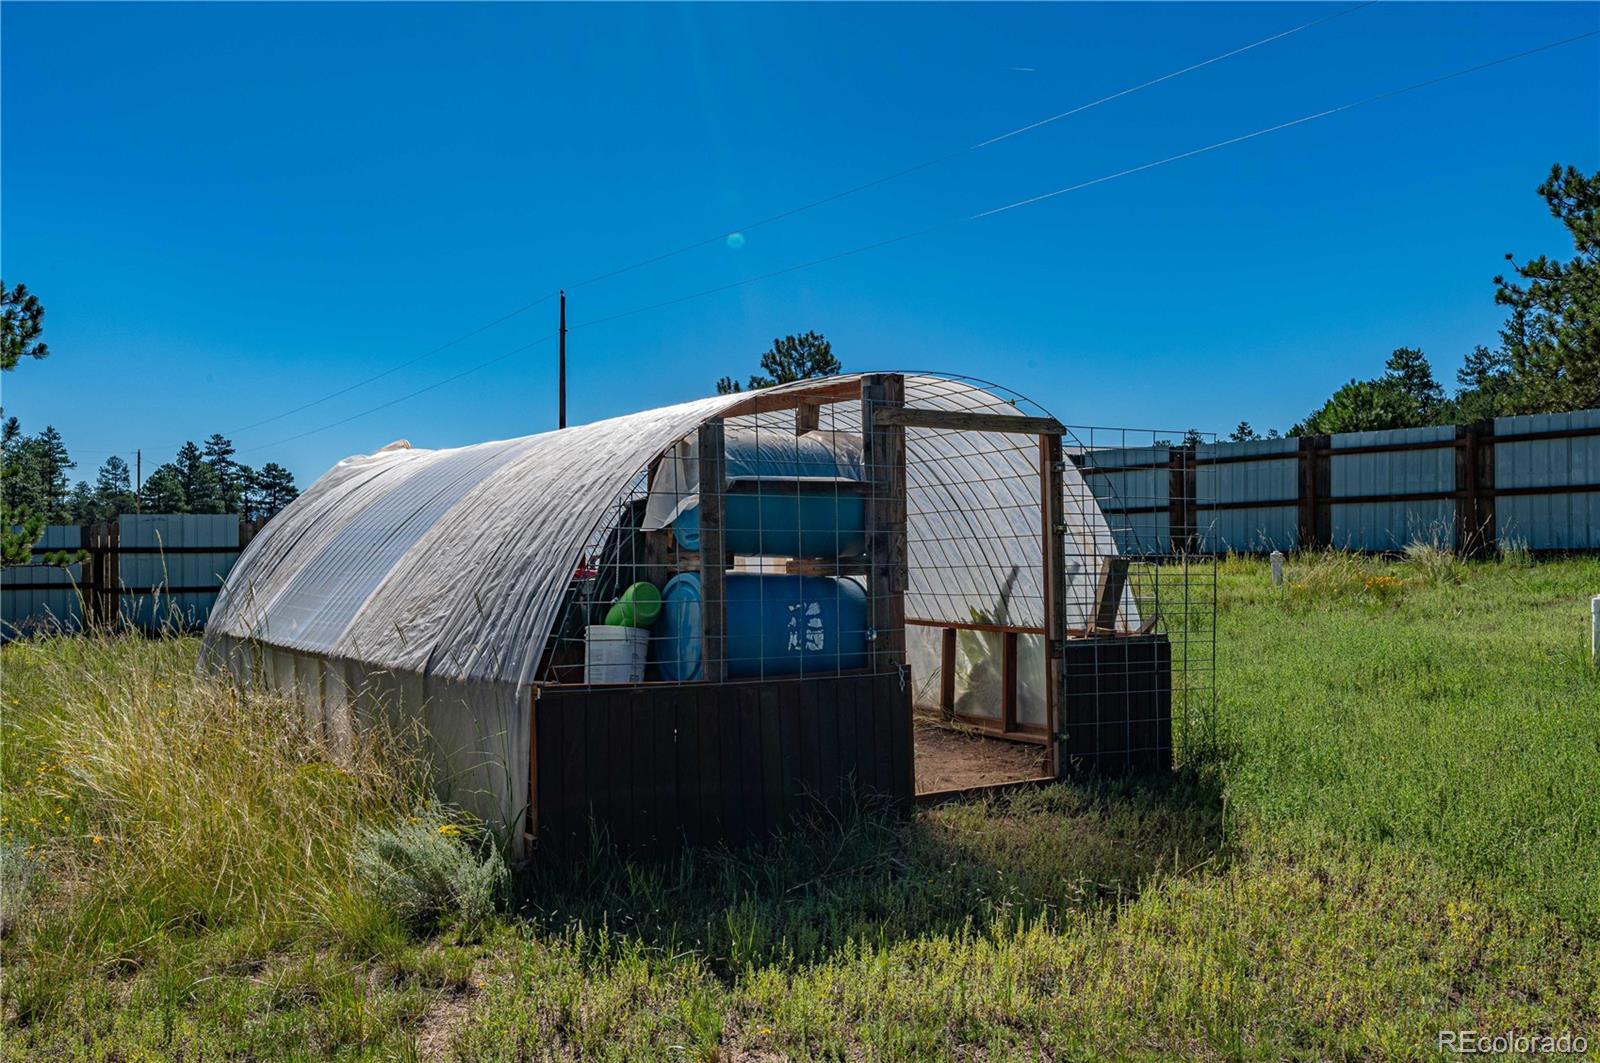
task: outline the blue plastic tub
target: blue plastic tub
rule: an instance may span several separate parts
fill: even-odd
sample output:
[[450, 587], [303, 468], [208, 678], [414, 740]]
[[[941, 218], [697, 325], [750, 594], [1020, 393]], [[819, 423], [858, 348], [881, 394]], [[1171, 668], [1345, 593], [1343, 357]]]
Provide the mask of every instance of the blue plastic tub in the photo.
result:
[[[865, 547], [865, 505], [859, 484], [803, 484], [768, 481], [735, 483], [724, 496], [724, 535], [727, 549], [734, 554], [811, 558], [831, 558], [861, 554]], [[688, 550], [700, 549], [698, 505], [685, 510], [672, 524], [676, 541]]]
[[[728, 672], [729, 678], [823, 674], [864, 667], [867, 662], [867, 601], [863, 587], [853, 579], [776, 574], [728, 573], [725, 577]], [[664, 681], [689, 681], [703, 679], [701, 635], [701, 584], [698, 574], [688, 573], [676, 576], [664, 587], [662, 612], [652, 630], [650, 659]]]

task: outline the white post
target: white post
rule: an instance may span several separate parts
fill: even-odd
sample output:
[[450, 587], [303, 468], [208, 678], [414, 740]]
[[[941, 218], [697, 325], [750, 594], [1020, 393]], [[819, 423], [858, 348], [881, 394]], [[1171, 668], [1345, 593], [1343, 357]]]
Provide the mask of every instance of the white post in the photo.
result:
[[1596, 666], [1600, 666], [1600, 595], [1595, 595], [1591, 600], [1591, 660]]
[[1281, 551], [1275, 550], [1270, 554], [1271, 574], [1272, 582], [1275, 587], [1282, 588], [1284, 581], [1284, 575], [1283, 568], [1285, 556]]

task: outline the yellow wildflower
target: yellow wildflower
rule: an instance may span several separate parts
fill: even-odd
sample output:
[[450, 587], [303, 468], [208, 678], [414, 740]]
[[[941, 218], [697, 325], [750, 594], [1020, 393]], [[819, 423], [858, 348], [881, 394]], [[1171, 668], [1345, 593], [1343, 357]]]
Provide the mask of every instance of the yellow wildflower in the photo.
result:
[[459, 827], [453, 824], [443, 824], [438, 829], [438, 833], [443, 836], [452, 837], [460, 835], [461, 831]]

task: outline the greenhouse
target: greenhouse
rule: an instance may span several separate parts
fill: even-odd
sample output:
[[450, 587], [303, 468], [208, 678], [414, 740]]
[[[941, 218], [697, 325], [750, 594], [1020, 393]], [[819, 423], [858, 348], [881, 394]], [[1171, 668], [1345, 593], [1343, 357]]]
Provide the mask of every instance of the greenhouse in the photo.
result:
[[700, 400], [526, 437], [435, 451], [398, 443], [341, 461], [264, 528], [236, 563], [209, 619], [200, 666], [293, 693], [315, 729], [338, 747], [375, 720], [422, 725], [442, 795], [505, 829], [518, 851], [557, 846], [602, 824], [618, 844], [645, 849], [759, 838], [806, 809], [877, 794], [901, 807], [950, 791], [1057, 777], [1076, 768], [1166, 768], [1171, 758], [1172, 652], [1156, 600], [1140, 584], [1077, 469], [1087, 453], [1055, 419], [995, 385], [921, 373], [843, 375]]

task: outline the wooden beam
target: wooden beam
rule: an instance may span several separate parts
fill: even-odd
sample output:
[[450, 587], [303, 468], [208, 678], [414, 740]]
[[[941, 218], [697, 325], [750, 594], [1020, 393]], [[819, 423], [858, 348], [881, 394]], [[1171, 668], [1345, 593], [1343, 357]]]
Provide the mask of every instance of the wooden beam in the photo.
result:
[[883, 411], [878, 419], [881, 424], [905, 427], [975, 431], [1032, 435], [1047, 434], [1061, 436], [1065, 428], [1053, 418], [902, 407]]
[[748, 393], [744, 399], [724, 409], [717, 417], [726, 418], [794, 409], [807, 404], [822, 404], [849, 401], [859, 397], [861, 382], [853, 378], [842, 381], [824, 381], [815, 384], [788, 386], [778, 389], [761, 389]]
[[1128, 577], [1129, 559], [1121, 556], [1106, 556], [1102, 560], [1096, 599], [1096, 606], [1092, 628], [1097, 632], [1112, 633], [1116, 628], [1116, 623]]
[[875, 671], [893, 671], [905, 665], [905, 631], [904, 592], [908, 580], [906, 514], [905, 428], [883, 418], [904, 405], [904, 378], [897, 374], [873, 374], [862, 377], [860, 384], [861, 418], [870, 491], [866, 507], [866, 528], [870, 566], [868, 589]]
[[797, 575], [833, 577], [870, 574], [870, 562], [864, 557], [839, 557], [837, 558], [794, 558], [786, 560], [783, 568], [784, 574]]
[[725, 626], [726, 602], [724, 577], [727, 560], [725, 547], [723, 503], [726, 480], [724, 424], [717, 419], [700, 425], [698, 439], [701, 609], [703, 678], [715, 684], [725, 681], [727, 674]]

